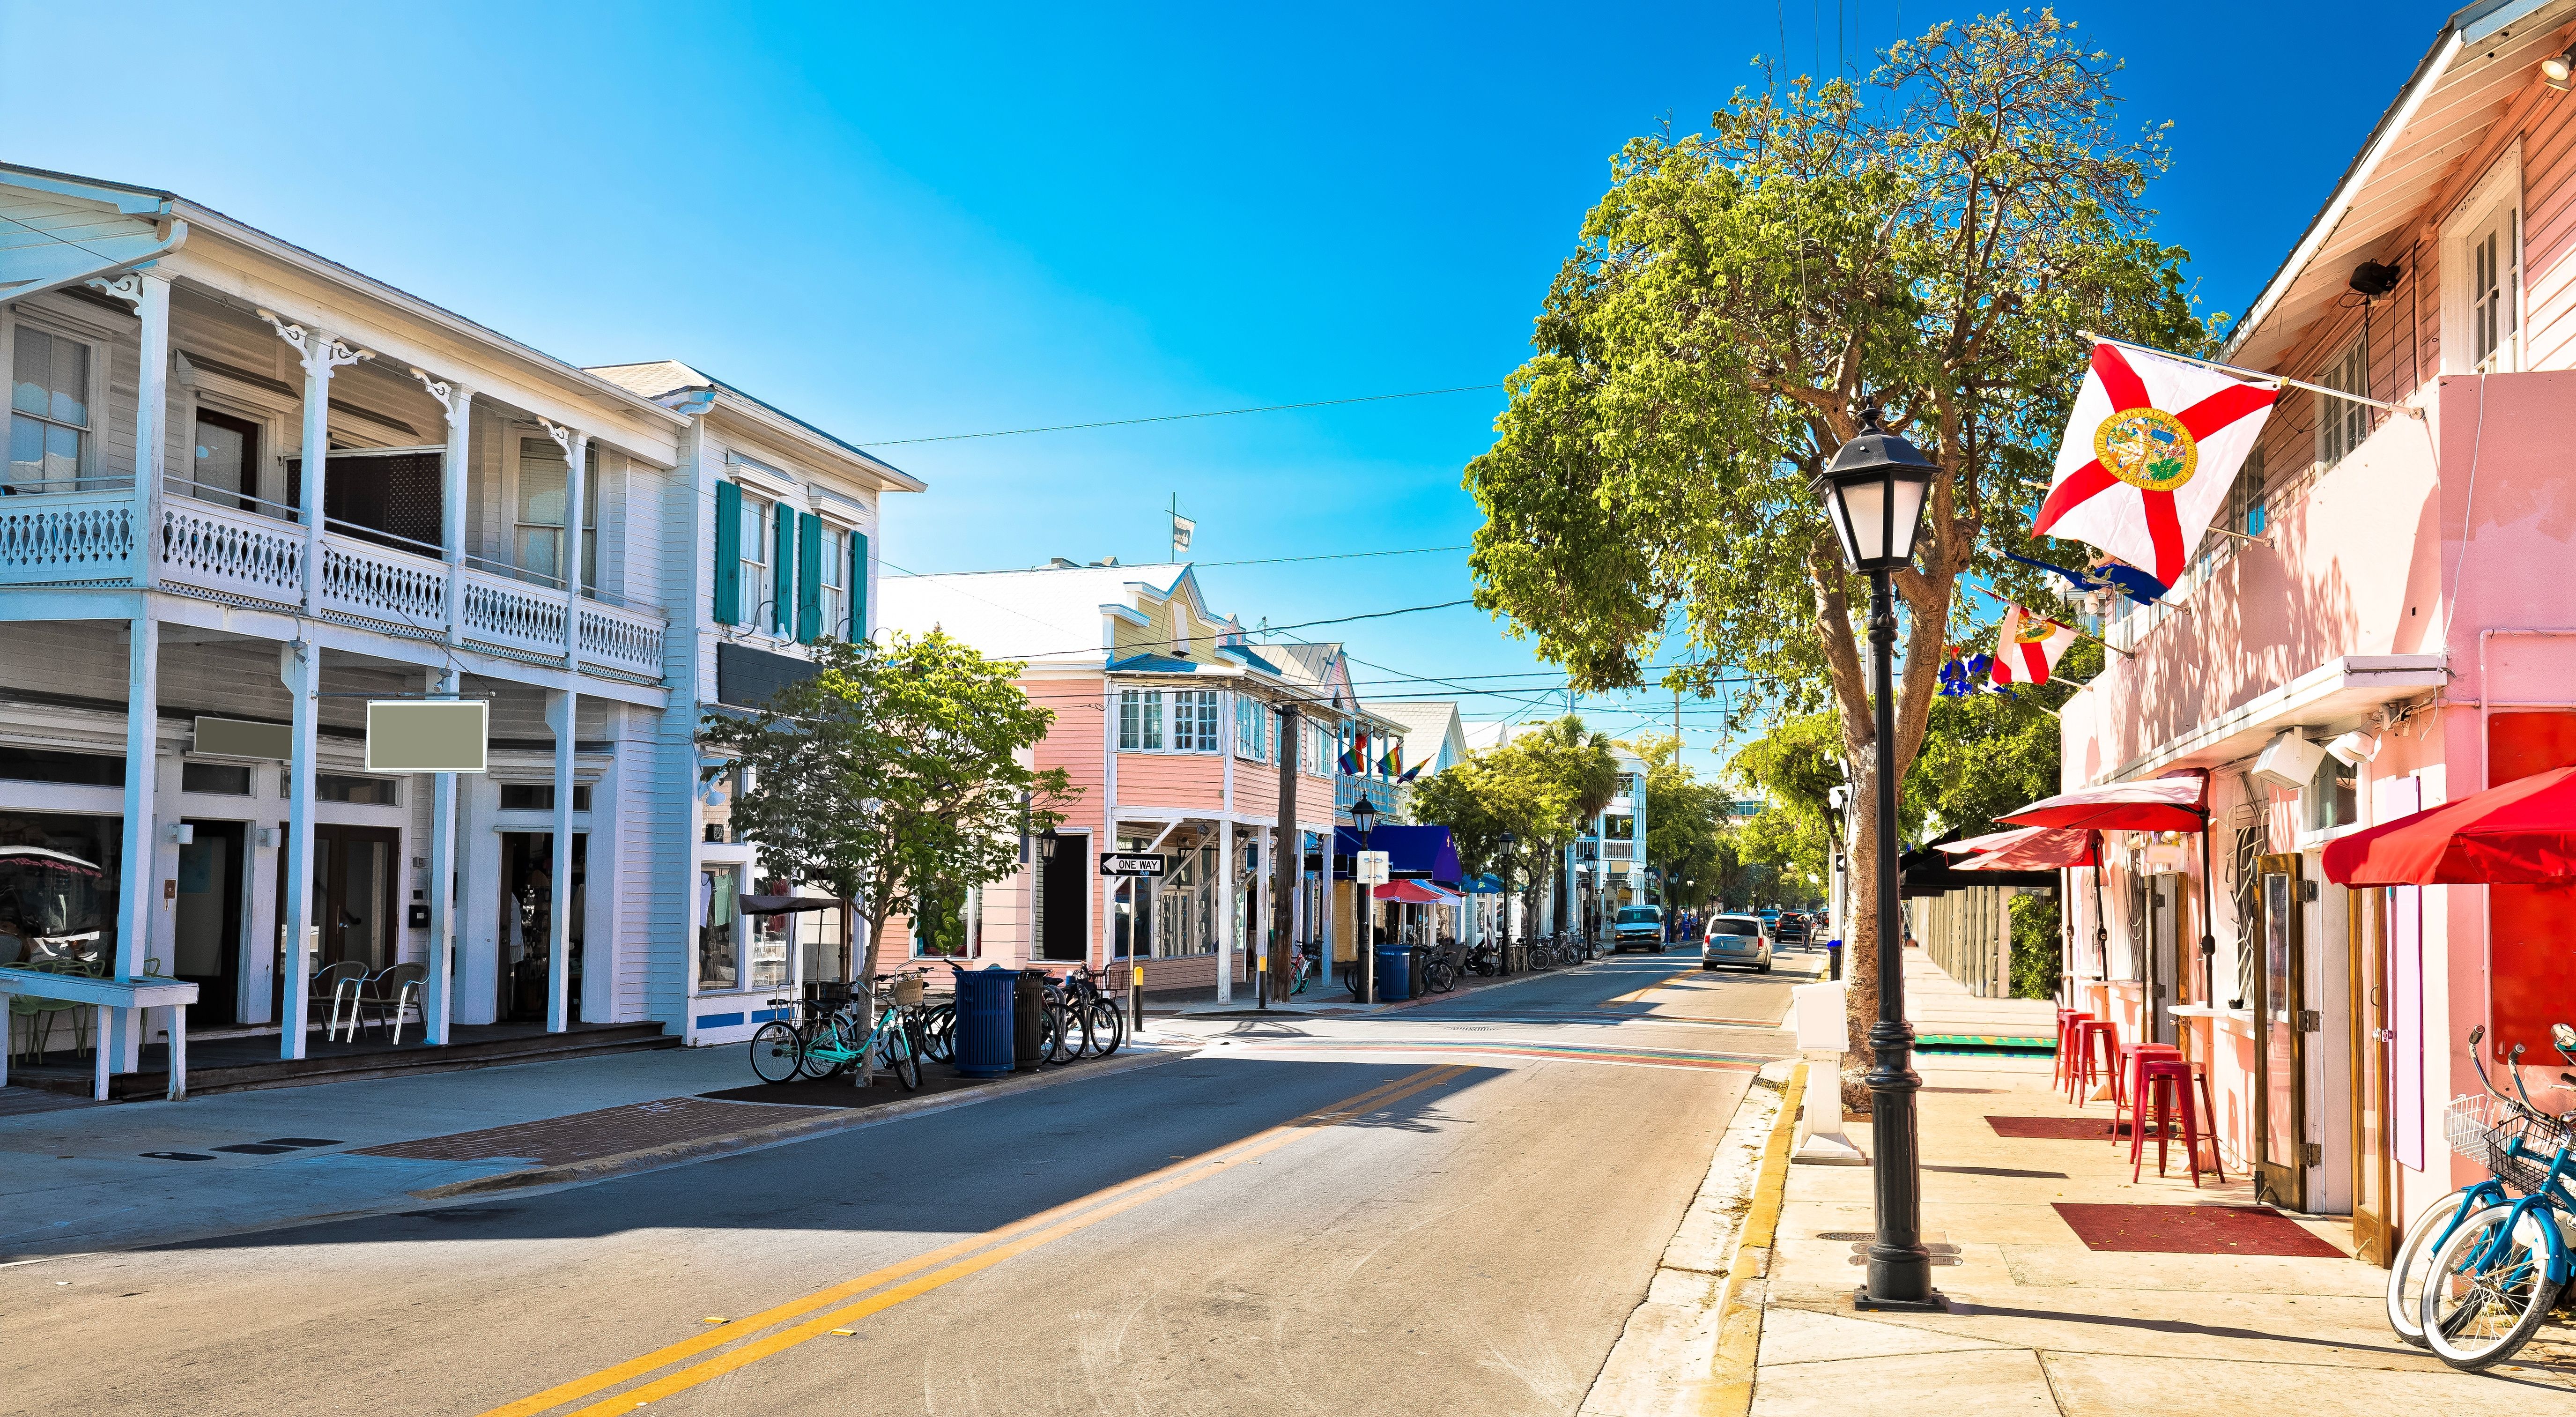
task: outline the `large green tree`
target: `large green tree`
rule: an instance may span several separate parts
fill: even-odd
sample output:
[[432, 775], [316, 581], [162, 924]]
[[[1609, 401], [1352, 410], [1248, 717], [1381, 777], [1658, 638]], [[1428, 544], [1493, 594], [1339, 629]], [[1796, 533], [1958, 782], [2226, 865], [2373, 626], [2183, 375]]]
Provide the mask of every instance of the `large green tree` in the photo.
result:
[[923, 638], [895, 632], [881, 643], [826, 640], [815, 646], [816, 673], [782, 689], [756, 711], [708, 714], [699, 733], [703, 743], [749, 770], [732, 808], [734, 825], [759, 847], [764, 868], [781, 880], [824, 888], [869, 925], [867, 949], [854, 978], [875, 975], [887, 920], [953, 905], [966, 890], [1017, 871], [1021, 833], [1053, 827], [1073, 793], [1063, 769], [1037, 770], [1025, 760], [1054, 717], [1017, 687], [1018, 664], [991, 660], [937, 630]]
[[[2010, 588], [2029, 584], [1995, 549], [2024, 546], [2023, 510], [2038, 503], [2092, 329], [2172, 348], [2206, 344], [2179, 272], [2184, 253], [2150, 238], [2143, 190], [2167, 162], [2160, 133], [2116, 130], [2111, 59], [2076, 43], [2072, 27], [2043, 11], [1944, 25], [1883, 51], [1869, 98], [1847, 83], [1797, 80], [1735, 94], [1703, 133], [1643, 137], [1628, 143], [1537, 318], [1536, 355], [1513, 374], [1493, 449], [1470, 463], [1465, 480], [1487, 515], [1470, 559], [1479, 597], [1588, 690], [1636, 685], [1650, 656], [1682, 644], [1702, 668], [1668, 673], [1667, 684], [1708, 693], [1721, 675], [1748, 670], [1771, 688], [1739, 702], [1752, 712], [1832, 711], [1853, 781], [1852, 839], [1872, 840], [1876, 738], [1856, 599], [1867, 587], [1849, 574], [1808, 485], [1875, 407], [1937, 466], [1915, 565], [1894, 578], [1906, 629], [1893, 752], [1901, 774], [1921, 744], [1959, 579], [1973, 573]], [[1876, 1011], [1874, 918], [1862, 909], [1852, 928], [1851, 1040], [1856, 1057]], [[1855, 899], [1874, 899], [1874, 862], [1853, 852]]]
[[[1563, 849], [1588, 819], [1599, 814], [1617, 793], [1619, 773], [1609, 737], [1586, 728], [1577, 716], [1568, 715], [1470, 755], [1467, 760], [1415, 785], [1408, 810], [1414, 822], [1449, 826], [1467, 871], [1505, 871], [1526, 889], [1528, 919], [1535, 920], [1542, 889], [1558, 876]], [[1517, 840], [1507, 849], [1500, 839], [1507, 831]]]

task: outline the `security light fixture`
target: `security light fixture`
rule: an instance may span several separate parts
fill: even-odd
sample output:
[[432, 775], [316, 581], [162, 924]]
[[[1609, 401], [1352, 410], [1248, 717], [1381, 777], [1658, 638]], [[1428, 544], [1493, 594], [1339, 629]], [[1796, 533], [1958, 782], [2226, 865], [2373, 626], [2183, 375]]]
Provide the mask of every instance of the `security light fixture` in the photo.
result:
[[2551, 89], [2563, 92], [2571, 89], [2571, 76], [2576, 76], [2576, 47], [2572, 47], [2567, 51], [2547, 57], [2540, 62], [2540, 70], [2543, 82]]
[[1910, 563], [1929, 490], [1938, 469], [1902, 436], [1883, 430], [1878, 407], [1865, 408], [1860, 432], [1843, 444], [1811, 487], [1831, 519], [1851, 570], [1863, 574], [1899, 569]]
[[2373, 261], [2364, 261], [2354, 269], [2348, 280], [2349, 288], [2369, 299], [2384, 296], [2396, 287], [2402, 275], [2399, 266]]

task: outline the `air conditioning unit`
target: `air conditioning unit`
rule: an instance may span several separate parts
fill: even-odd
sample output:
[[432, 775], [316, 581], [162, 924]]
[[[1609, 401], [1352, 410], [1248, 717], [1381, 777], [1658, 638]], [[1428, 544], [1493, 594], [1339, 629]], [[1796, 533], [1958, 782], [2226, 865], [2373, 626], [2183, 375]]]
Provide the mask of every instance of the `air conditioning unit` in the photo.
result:
[[2252, 777], [2257, 781], [2294, 791], [2304, 790], [2309, 786], [2326, 756], [2326, 750], [2289, 731], [2274, 739], [2260, 754], [2251, 770]]

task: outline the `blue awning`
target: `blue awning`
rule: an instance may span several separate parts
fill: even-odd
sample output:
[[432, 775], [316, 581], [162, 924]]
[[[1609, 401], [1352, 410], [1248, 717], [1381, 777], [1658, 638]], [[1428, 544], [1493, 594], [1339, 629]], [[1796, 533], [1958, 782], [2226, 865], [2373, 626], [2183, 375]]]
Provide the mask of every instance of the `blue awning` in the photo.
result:
[[[1447, 827], [1379, 825], [1371, 832], [1370, 848], [1388, 853], [1391, 878], [1429, 880], [1442, 885], [1457, 885], [1463, 873]], [[1336, 826], [1334, 876], [1348, 880], [1354, 873], [1356, 853], [1361, 849], [1359, 832], [1353, 827]]]

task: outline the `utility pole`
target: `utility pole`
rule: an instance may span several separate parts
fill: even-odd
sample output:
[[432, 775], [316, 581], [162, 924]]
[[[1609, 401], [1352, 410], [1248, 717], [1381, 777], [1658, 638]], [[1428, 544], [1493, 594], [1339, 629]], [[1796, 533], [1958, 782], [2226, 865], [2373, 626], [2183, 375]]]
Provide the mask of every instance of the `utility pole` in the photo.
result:
[[[1278, 817], [1273, 846], [1272, 932], [1266, 955], [1268, 981], [1283, 981], [1290, 978], [1288, 952], [1293, 946], [1293, 894], [1302, 876], [1302, 839], [1297, 826], [1297, 790], [1299, 737], [1302, 731], [1301, 714], [1293, 700], [1278, 709], [1277, 749], [1279, 774]], [[1265, 989], [1261, 1007], [1268, 1008], [1268, 995]]]

